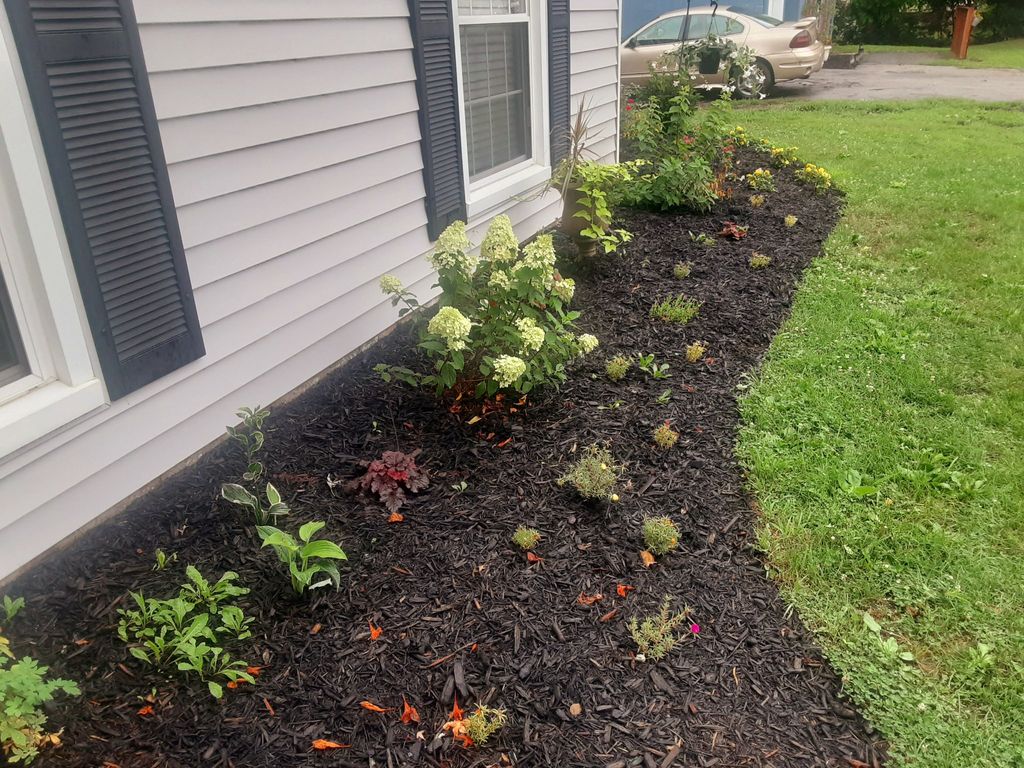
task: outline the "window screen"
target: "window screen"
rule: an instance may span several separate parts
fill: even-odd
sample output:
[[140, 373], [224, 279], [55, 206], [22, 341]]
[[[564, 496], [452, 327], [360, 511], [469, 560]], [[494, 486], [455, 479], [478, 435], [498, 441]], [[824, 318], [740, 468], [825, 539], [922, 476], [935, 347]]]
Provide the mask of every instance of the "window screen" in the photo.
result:
[[496, 15], [519, 14], [527, 12], [527, 0], [459, 0], [459, 15]]
[[[528, 28], [527, 23], [463, 25], [461, 29], [461, 44], [463, 95], [465, 103], [467, 156], [470, 180], [528, 158], [531, 153], [530, 142]], [[460, 0], [460, 5], [484, 5], [487, 0]], [[517, 6], [516, 0], [504, 0], [503, 6]], [[503, 5], [499, 0], [493, 0], [494, 5]]]

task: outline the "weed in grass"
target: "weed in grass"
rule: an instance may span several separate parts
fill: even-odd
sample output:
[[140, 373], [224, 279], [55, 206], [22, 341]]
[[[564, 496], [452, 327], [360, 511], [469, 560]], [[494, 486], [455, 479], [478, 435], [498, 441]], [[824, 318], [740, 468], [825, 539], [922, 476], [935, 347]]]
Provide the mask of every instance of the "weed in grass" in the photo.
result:
[[665, 322], [679, 324], [685, 324], [698, 315], [701, 303], [680, 293], [679, 295], [665, 299], [653, 305], [650, 311], [651, 317]]

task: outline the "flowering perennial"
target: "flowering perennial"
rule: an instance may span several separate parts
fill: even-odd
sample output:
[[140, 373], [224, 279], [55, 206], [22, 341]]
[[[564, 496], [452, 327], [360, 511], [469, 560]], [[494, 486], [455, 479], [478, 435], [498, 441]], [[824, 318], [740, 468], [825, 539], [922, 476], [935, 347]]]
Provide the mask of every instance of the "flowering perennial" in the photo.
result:
[[472, 329], [472, 322], [454, 307], [447, 306], [441, 308], [438, 312], [429, 322], [427, 328], [429, 333], [444, 339], [450, 351], [460, 351], [466, 347], [466, 341]]

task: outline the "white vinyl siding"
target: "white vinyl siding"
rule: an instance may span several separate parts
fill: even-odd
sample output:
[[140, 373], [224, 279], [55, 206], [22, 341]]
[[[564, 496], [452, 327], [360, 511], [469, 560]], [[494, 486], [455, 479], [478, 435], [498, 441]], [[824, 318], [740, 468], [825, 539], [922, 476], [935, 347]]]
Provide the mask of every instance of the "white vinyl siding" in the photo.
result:
[[[0, 463], [0, 487], [7, 502], [0, 509], [0, 579], [219, 438], [239, 405], [274, 402], [393, 325], [397, 313], [377, 288], [379, 276], [390, 271], [427, 300], [433, 275], [425, 256], [431, 245], [427, 235], [414, 69], [407, 0], [134, 0], [207, 354], [53, 437]], [[600, 158], [614, 159], [617, 145], [618, 0], [572, 0], [573, 114], [584, 95], [592, 110], [593, 146]], [[476, 222], [475, 241], [493, 215], [506, 211], [523, 239], [555, 221], [560, 209], [556, 194], [507, 201]]]

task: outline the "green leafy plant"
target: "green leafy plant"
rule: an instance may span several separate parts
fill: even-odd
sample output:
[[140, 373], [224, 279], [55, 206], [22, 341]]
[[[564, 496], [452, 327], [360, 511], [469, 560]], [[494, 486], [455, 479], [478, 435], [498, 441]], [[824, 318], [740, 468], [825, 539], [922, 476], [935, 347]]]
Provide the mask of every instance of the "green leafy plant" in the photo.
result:
[[620, 355], [609, 359], [606, 363], [605, 369], [607, 377], [613, 381], [619, 381], [627, 375], [632, 365], [631, 361], [625, 357]]
[[157, 548], [155, 551], [155, 561], [152, 570], [157, 571], [163, 571], [171, 564], [177, 561], [178, 558], [176, 553], [171, 553], [169, 556], [162, 548]]
[[59, 734], [47, 733], [45, 729], [47, 718], [43, 707], [53, 701], [58, 691], [75, 696], [81, 694], [77, 684], [67, 679], [46, 679], [48, 668], [30, 657], [15, 658], [5, 637], [0, 636], [0, 750], [11, 764], [32, 762], [43, 746], [60, 744]]
[[679, 543], [679, 532], [678, 528], [672, 519], [666, 516], [645, 518], [642, 528], [642, 532], [645, 544], [648, 550], [659, 556], [667, 554], [677, 548]]
[[754, 190], [762, 192], [774, 192], [776, 189], [774, 178], [770, 170], [762, 168], [758, 168], [747, 176], [747, 182], [749, 187]]
[[771, 265], [771, 258], [763, 253], [756, 251], [754, 251], [749, 259], [749, 266], [753, 269], [764, 269]]
[[666, 420], [655, 429], [653, 433], [653, 439], [655, 443], [660, 449], [665, 450], [671, 449], [678, 441], [680, 434], [671, 428], [670, 422]]
[[878, 496], [880, 489], [872, 480], [866, 477], [856, 470], [851, 469], [840, 479], [839, 483], [840, 489], [844, 491], [847, 495], [857, 499], [864, 499]]
[[691, 231], [687, 231], [691, 242], [710, 248], [716, 247], [716, 240], [712, 236], [706, 233], [702, 233], [696, 234]]
[[771, 159], [774, 164], [783, 167], [787, 167], [798, 162], [798, 147], [783, 147], [773, 146], [770, 150]]
[[708, 351], [707, 345], [697, 340], [686, 347], [686, 358], [688, 362], [693, 363], [698, 362], [704, 358]]
[[650, 660], [660, 661], [674, 648], [678, 641], [674, 631], [685, 622], [690, 612], [688, 608], [681, 612], [673, 615], [671, 611], [671, 598], [666, 595], [658, 615], [646, 617], [640, 622], [635, 616], [629, 620], [628, 627], [632, 638], [638, 649], [637, 660], [642, 661]]
[[5, 593], [2, 604], [5, 620], [5, 625], [10, 623], [20, 612], [25, 607], [25, 599], [22, 597], [12, 598]]
[[409, 454], [398, 451], [385, 451], [378, 460], [360, 462], [366, 469], [365, 474], [349, 482], [346, 487], [349, 491], [356, 492], [360, 491], [377, 495], [391, 513], [397, 512], [406, 502], [406, 492], [417, 493], [429, 485], [428, 473], [417, 465], [416, 459], [422, 451], [418, 449]]
[[794, 172], [797, 179], [814, 187], [818, 193], [823, 193], [832, 187], [832, 176], [827, 170], [813, 164], [808, 163], [802, 168]]
[[512, 542], [517, 546], [524, 550], [531, 550], [538, 544], [541, 538], [541, 533], [535, 529], [521, 526], [516, 529], [511, 538]]
[[679, 324], [685, 324], [698, 315], [701, 303], [680, 293], [679, 295], [667, 298], [654, 304], [650, 311], [651, 317], [665, 322]]
[[661, 380], [671, 378], [671, 374], [669, 373], [670, 367], [668, 364], [661, 364], [657, 363], [653, 354], [644, 355], [640, 354], [637, 359], [639, 368], [656, 380]]
[[241, 447], [246, 458], [246, 470], [243, 476], [243, 480], [254, 483], [262, 476], [264, 469], [262, 462], [256, 458], [264, 446], [265, 438], [263, 430], [263, 423], [270, 414], [269, 410], [257, 405], [255, 408], [243, 407], [236, 412], [236, 416], [242, 421], [238, 427], [227, 426], [226, 430], [231, 440]]
[[347, 560], [347, 555], [337, 544], [323, 539], [311, 538], [327, 525], [323, 521], [308, 522], [301, 526], [298, 532], [298, 540], [289, 533], [271, 526], [257, 526], [257, 532], [261, 539], [263, 547], [272, 547], [282, 563], [288, 567], [293, 590], [300, 595], [307, 591], [333, 584], [336, 588], [340, 588], [340, 574], [335, 564], [336, 560]]
[[279, 492], [273, 484], [267, 483], [265, 489], [266, 504], [262, 499], [239, 484], [229, 483], [222, 485], [221, 492], [222, 498], [238, 506], [245, 508], [252, 514], [254, 521], [257, 525], [264, 525], [276, 521], [279, 517], [290, 514], [290, 509], [283, 501]]
[[798, 218], [794, 215], [790, 214], [784, 218], [784, 225], [788, 228], [795, 227], [798, 222]]
[[668, 404], [671, 400], [672, 393], [672, 389], [668, 388], [661, 392], [657, 397], [655, 401], [660, 405], [664, 405]]
[[693, 79], [696, 73], [705, 72], [705, 65], [710, 64], [712, 69], [709, 74], [721, 73], [724, 84], [720, 89], [726, 95], [736, 92], [745, 98], [766, 98], [766, 74], [758, 63], [755, 52], [750, 47], [739, 44], [729, 38], [710, 34], [698, 40], [689, 40], [664, 54], [659, 63], [660, 67]]
[[580, 458], [573, 464], [572, 468], [557, 481], [560, 486], [571, 485], [584, 499], [603, 499], [610, 495], [620, 475], [621, 468], [615, 464], [612, 455], [608, 449], [597, 445], [592, 445], [585, 448]]
[[469, 716], [466, 723], [466, 731], [474, 745], [483, 746], [499, 730], [507, 723], [507, 712], [501, 708], [494, 708], [480, 704]]
[[225, 642], [242, 640], [252, 636], [248, 628], [251, 621], [234, 602], [236, 598], [248, 594], [249, 590], [236, 584], [238, 577], [234, 572], [225, 572], [217, 582], [210, 583], [193, 565], [186, 568], [186, 581], [180, 588], [176, 597], [165, 599], [146, 598], [140, 591], [129, 593], [137, 608], [119, 610], [118, 636], [128, 645], [130, 654], [144, 663], [159, 667], [171, 667], [181, 672], [192, 673], [205, 682], [211, 695], [219, 699], [223, 694], [222, 682], [253, 681], [245, 662], [234, 658], [222, 647]]
[[688, 278], [692, 271], [692, 262], [677, 262], [673, 268], [673, 275], [676, 279], [681, 280]]
[[526, 394], [541, 386], [559, 384], [566, 379], [566, 366], [597, 348], [599, 342], [593, 335], [572, 333], [580, 313], [567, 309], [576, 287], [572, 280], [563, 278], [555, 271], [555, 253], [551, 235], [541, 235], [521, 250], [509, 217], [502, 215], [494, 219], [480, 248], [480, 257], [471, 254], [464, 223], [456, 222], [442, 233], [429, 260], [438, 272], [438, 285], [441, 289], [441, 306], [421, 331], [419, 347], [433, 363], [433, 372], [425, 375], [403, 367], [379, 365], [374, 369], [387, 381], [395, 379], [416, 386], [433, 388], [438, 396], [447, 393], [489, 398], [504, 388]]

